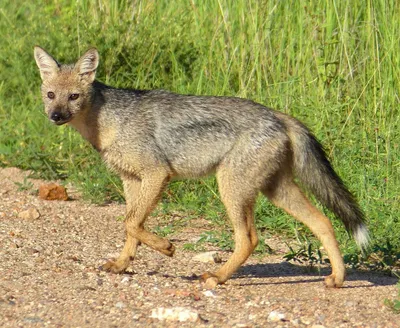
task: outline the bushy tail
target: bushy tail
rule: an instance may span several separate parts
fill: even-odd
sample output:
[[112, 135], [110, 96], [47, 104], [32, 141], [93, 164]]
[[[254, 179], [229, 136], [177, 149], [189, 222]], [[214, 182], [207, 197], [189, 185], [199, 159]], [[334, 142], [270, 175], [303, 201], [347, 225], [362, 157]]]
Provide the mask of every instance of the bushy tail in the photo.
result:
[[369, 240], [367, 227], [366, 227], [364, 215], [353, 196], [333, 169], [327, 158], [324, 150], [322, 146], [316, 139], [314, 135], [300, 122], [284, 114], [283, 119], [287, 127], [292, 146], [294, 162], [294, 170], [296, 176], [304, 186], [312, 192], [321, 203], [333, 212], [336, 216], [342, 220], [347, 230], [353, 235], [356, 242], [362, 250], [367, 246]]

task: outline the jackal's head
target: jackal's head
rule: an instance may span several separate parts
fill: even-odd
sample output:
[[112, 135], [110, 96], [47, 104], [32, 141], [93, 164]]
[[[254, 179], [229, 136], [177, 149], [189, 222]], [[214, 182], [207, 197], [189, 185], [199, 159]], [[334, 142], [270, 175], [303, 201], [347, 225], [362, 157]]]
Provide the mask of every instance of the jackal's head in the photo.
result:
[[46, 113], [51, 121], [57, 125], [61, 125], [70, 122], [90, 105], [92, 98], [92, 84], [95, 78], [96, 69], [99, 61], [99, 55], [95, 48], [90, 49], [77, 61], [75, 65], [61, 65], [50, 55], [42, 48], [37, 46], [33, 49], [36, 62], [39, 68], [42, 81], [41, 91]]

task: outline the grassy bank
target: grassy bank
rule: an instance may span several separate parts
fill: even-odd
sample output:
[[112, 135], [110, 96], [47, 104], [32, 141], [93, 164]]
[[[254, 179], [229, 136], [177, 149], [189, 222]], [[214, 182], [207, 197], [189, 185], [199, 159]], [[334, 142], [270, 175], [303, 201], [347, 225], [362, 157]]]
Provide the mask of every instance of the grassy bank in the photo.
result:
[[[400, 64], [398, 31], [400, 4], [395, 1], [237, 1], [134, 1], [67, 1], [59, 0], [40, 3], [21, 1], [3, 1], [0, 10], [0, 133], [0, 165], [32, 169], [45, 178], [62, 178], [77, 184], [91, 200], [101, 203], [108, 199], [122, 199], [120, 181], [105, 169], [98, 156], [80, 136], [69, 128], [52, 126], [43, 114], [39, 91], [40, 79], [33, 57], [33, 45], [39, 44], [62, 62], [74, 60], [90, 46], [97, 46], [102, 57], [97, 79], [114, 86], [146, 89], [163, 88], [182, 93], [224, 95], [246, 97], [293, 115], [306, 123], [323, 143], [336, 169], [356, 195], [369, 220], [373, 249], [383, 248], [383, 254], [398, 254], [400, 250], [398, 217], [400, 213], [400, 129], [399, 114]], [[223, 212], [213, 178], [199, 182], [174, 182], [157, 211], [186, 210], [220, 222]], [[296, 232], [302, 241], [308, 235], [302, 227], [262, 199], [257, 206], [258, 223], [264, 236], [273, 231]], [[347, 255], [355, 254], [356, 247], [335, 219], [341, 245]]]

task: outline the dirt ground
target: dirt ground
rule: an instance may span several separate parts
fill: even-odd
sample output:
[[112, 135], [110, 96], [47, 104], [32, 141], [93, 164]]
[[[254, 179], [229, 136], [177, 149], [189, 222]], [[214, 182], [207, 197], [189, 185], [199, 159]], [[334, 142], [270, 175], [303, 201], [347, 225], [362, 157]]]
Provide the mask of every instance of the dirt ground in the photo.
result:
[[[108, 259], [117, 256], [124, 243], [124, 230], [122, 222], [116, 218], [124, 214], [124, 206], [117, 204], [105, 206], [95, 206], [79, 200], [79, 196], [71, 191], [71, 201], [43, 201], [28, 190], [20, 191], [26, 173], [14, 168], [0, 169], [0, 322], [3, 327], [285, 327], [400, 327], [400, 315], [396, 315], [384, 305], [384, 300], [397, 298], [397, 279], [380, 273], [349, 270], [344, 289], [326, 289], [323, 284], [323, 275], [329, 274], [329, 269], [311, 273], [304, 267], [287, 263], [282, 257], [285, 246], [279, 239], [272, 243], [277, 254], [263, 257], [253, 256], [232, 279], [212, 292], [205, 290], [196, 278], [204, 272], [221, 264], [199, 262], [194, 260], [196, 252], [183, 249], [182, 245], [199, 237], [201, 231], [214, 228], [204, 220], [194, 219], [168, 238], [178, 247], [174, 258], [168, 258], [144, 246], [141, 247], [129, 273], [118, 275], [100, 271], [98, 267]], [[154, 227], [160, 219], [152, 216], [149, 220], [149, 225]], [[222, 261], [226, 260], [230, 253], [219, 251]], [[37, 189], [43, 181], [33, 180], [33, 189]]]

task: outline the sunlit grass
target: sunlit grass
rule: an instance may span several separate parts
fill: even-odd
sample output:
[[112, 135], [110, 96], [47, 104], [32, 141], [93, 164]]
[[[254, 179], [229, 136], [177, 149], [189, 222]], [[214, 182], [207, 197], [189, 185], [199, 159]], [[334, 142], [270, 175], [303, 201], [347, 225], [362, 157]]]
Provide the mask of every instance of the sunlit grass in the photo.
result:
[[[400, 88], [399, 25], [400, 2], [394, 1], [278, 1], [95, 1], [60, 1], [43, 2], [4, 1], [0, 9], [0, 99], [0, 165], [34, 169], [46, 178], [64, 178], [79, 186], [91, 201], [101, 202], [122, 198], [120, 181], [105, 169], [99, 157], [79, 135], [67, 127], [58, 128], [51, 125], [43, 114], [39, 92], [40, 78], [33, 57], [33, 46], [38, 43], [61, 61], [73, 61], [90, 46], [97, 46], [102, 57], [97, 79], [114, 86], [146, 89], [162, 88], [181, 93], [223, 95], [246, 97], [293, 115], [306, 123], [323, 143], [337, 171], [357, 197], [368, 218], [374, 244], [390, 243], [400, 249], [398, 221], [400, 210], [399, 92]], [[174, 182], [162, 205], [164, 209], [197, 209], [200, 214], [213, 220], [225, 220], [214, 181], [209, 179], [199, 183]], [[266, 201], [260, 200], [257, 209], [258, 224], [266, 230], [294, 231], [299, 225], [279, 211], [271, 208]], [[341, 225], [335, 220], [342, 248], [349, 252], [355, 251], [354, 243], [350, 242]]]

